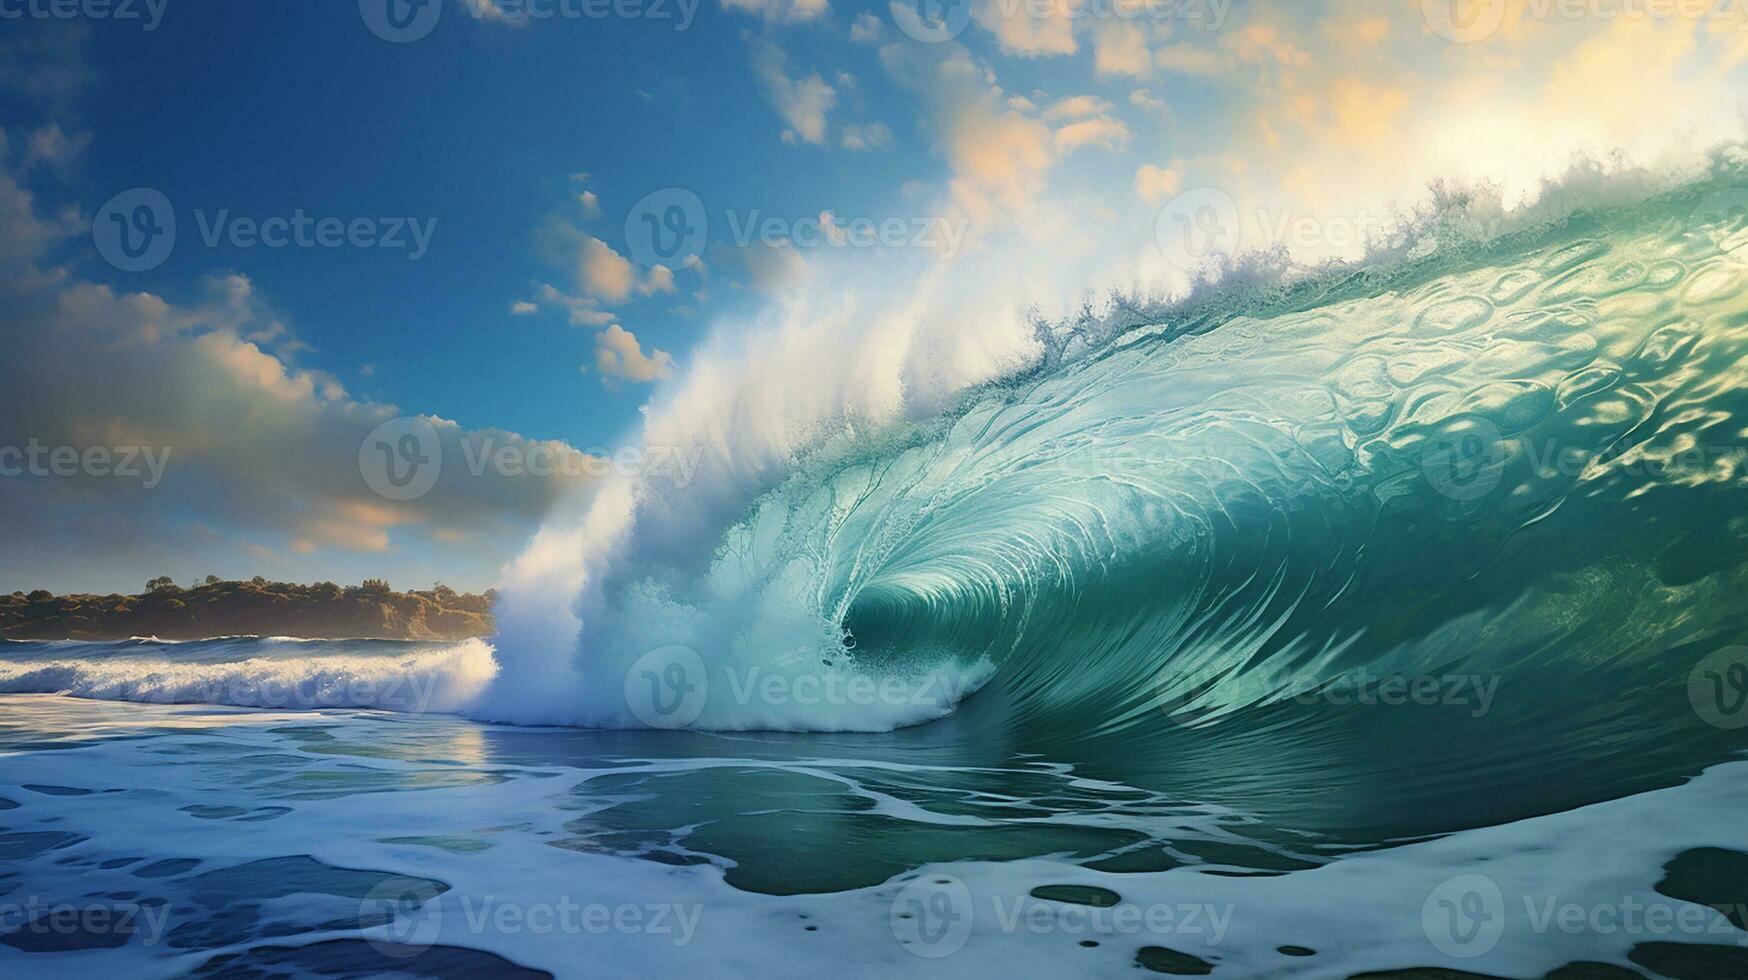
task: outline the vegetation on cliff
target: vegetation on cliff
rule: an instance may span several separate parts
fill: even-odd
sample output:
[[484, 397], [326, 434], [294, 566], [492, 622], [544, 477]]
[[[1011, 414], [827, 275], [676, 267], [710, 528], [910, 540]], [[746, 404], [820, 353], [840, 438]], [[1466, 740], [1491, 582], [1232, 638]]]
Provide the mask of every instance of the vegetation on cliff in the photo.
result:
[[376, 638], [454, 640], [491, 635], [494, 628], [492, 613], [495, 590], [482, 595], [460, 594], [439, 583], [427, 591], [394, 592], [383, 579], [366, 579], [361, 585], [343, 587], [326, 581], [308, 585], [268, 581], [259, 577], [249, 581], [222, 581], [210, 575], [201, 585], [181, 588], [165, 576], [150, 581], [145, 592], [135, 595], [54, 595], [42, 590], [0, 594], [0, 637], [21, 640], [119, 640], [139, 635], [178, 640], [249, 634], [312, 638]]

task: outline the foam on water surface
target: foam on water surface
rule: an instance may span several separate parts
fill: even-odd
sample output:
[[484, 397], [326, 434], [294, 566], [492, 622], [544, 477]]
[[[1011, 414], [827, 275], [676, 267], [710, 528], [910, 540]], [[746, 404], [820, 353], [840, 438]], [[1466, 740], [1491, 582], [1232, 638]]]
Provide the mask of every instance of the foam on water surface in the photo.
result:
[[[887, 793], [894, 779], [951, 787], [954, 772], [865, 753], [819, 754], [703, 735], [642, 736], [653, 755], [613, 734], [501, 729], [448, 718], [330, 711], [267, 715], [192, 707], [135, 706], [128, 721], [71, 698], [3, 696], [0, 796], [18, 805], [2, 813], [10, 906], [140, 908], [138, 930], [117, 945], [32, 953], [0, 938], [0, 969], [12, 975], [44, 968], [134, 976], [180, 976], [218, 955], [242, 963], [400, 960], [409, 975], [483, 951], [509, 964], [566, 977], [644, 974], [1002, 977], [1117, 974], [1138, 962], [1212, 965], [1215, 976], [1342, 977], [1369, 970], [1441, 967], [1528, 978], [1577, 960], [1628, 964], [1636, 946], [1662, 942], [1748, 951], [1748, 936], [1717, 912], [1658, 892], [1666, 865], [1695, 848], [1747, 851], [1748, 762], [1724, 763], [1680, 786], [1436, 839], [1345, 853], [1309, 848], [1297, 871], [1193, 860], [1198, 841], [1240, 842], [1233, 814], [1215, 806], [1157, 806], [1154, 794], [1019, 760], [961, 777], [970, 784], [1005, 775], [1015, 794], [966, 811], [946, 798]], [[853, 860], [870, 814], [921, 835], [952, 827], [989, 840], [1004, 825], [1033, 835], [1122, 833], [1182, 847], [1183, 866], [1155, 873], [1102, 873], [1067, 855], [1015, 849], [1007, 860], [932, 860], [857, 887], [820, 891], [815, 869]], [[798, 828], [756, 846], [725, 839], [713, 851], [689, 847], [738, 814]], [[1688, 929], [1609, 928], [1607, 910], [1638, 907], [1689, 915]], [[1461, 902], [1479, 894], [1479, 933], [1451, 935], [1441, 901]], [[734, 887], [736, 865], [760, 865], [795, 893]], [[728, 779], [728, 801], [697, 792], [711, 774]], [[1592, 923], [1568, 932], [1553, 915], [1580, 908]], [[803, 826], [808, 821], [840, 821], [843, 835], [833, 840]], [[81, 793], [43, 792], [44, 772]], [[1086, 793], [1128, 806], [1088, 807]], [[845, 809], [836, 792], [867, 803]]]

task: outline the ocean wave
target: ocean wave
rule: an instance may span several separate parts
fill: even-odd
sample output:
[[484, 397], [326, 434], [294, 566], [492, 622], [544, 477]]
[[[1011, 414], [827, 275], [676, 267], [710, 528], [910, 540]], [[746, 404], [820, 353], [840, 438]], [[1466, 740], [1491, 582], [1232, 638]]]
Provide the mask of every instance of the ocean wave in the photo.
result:
[[[505, 670], [469, 712], [491, 720], [595, 726], [883, 730], [967, 708], [1016, 724], [1106, 737], [1160, 721], [1194, 728], [1277, 711], [1325, 712], [1328, 691], [1383, 676], [1562, 676], [1581, 658], [1598, 690], [1651, 683], [1663, 650], [1721, 641], [1742, 625], [1742, 611], [1720, 599], [1739, 579], [1742, 402], [1748, 275], [1741, 154], [1731, 149], [1687, 182], [1582, 168], [1532, 208], [1508, 214], [1483, 193], [1444, 191], [1365, 263], [1298, 268], [1278, 255], [1249, 257], [1170, 305], [1115, 300], [1106, 311], [1039, 324], [1019, 339], [1006, 326], [830, 323], [808, 333], [780, 323], [712, 356], [649, 418], [646, 439], [701, 449], [699, 477], [685, 488], [651, 478], [616, 483], [548, 523], [510, 575], [496, 643]], [[828, 703], [799, 704], [797, 686], [821, 691], [843, 676], [912, 691], [927, 678], [948, 678], [952, 696], [925, 713], [904, 698], [854, 701], [842, 679]], [[869, 365], [866, 378], [829, 374], [800, 390], [765, 384], [766, 362], [793, 373], [807, 357]], [[1705, 545], [1679, 563], [1633, 527], [1648, 523]], [[1671, 629], [1658, 592], [1700, 595]], [[1595, 630], [1566, 629], [1573, 608], [1598, 617]], [[948, 378], [918, 358], [959, 364]], [[755, 676], [772, 694], [745, 697]], [[873, 359], [878, 340], [902, 353]]]
[[259, 638], [225, 638], [178, 645], [206, 647], [210, 656], [145, 657], [138, 643], [86, 644], [78, 658], [67, 658], [65, 643], [30, 644], [37, 656], [22, 655], [15, 648], [0, 664], [0, 692], [54, 694], [98, 700], [177, 704], [193, 703], [281, 709], [368, 708], [407, 712], [456, 712], [476, 699], [498, 670], [490, 645], [478, 640], [442, 645], [397, 642], [394, 649], [369, 653], [359, 642], [338, 643], [294, 657], [273, 654]]

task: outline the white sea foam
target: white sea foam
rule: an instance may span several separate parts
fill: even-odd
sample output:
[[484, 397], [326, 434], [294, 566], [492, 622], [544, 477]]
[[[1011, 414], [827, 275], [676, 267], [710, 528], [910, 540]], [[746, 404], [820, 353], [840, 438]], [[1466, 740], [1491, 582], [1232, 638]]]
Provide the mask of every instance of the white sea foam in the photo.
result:
[[[45, 658], [0, 659], [0, 693], [54, 693], [89, 699], [169, 704], [194, 703], [270, 708], [357, 707], [412, 712], [454, 712], [474, 701], [498, 670], [490, 646], [481, 640], [470, 641], [372, 654], [349, 652], [322, 654], [299, 642], [296, 656], [266, 655], [217, 662], [110, 652], [99, 654], [86, 644], [75, 659], [65, 645], [48, 645]], [[122, 647], [136, 652], [141, 646]]]
[[[30, 888], [49, 902], [123, 888], [154, 894], [169, 886], [98, 866], [116, 854], [147, 860], [198, 856], [200, 873], [302, 850], [333, 867], [370, 869], [440, 880], [452, 889], [366, 934], [380, 939], [468, 946], [566, 977], [653, 975], [812, 977], [827, 974], [960, 978], [1109, 975], [1131, 972], [1137, 948], [1159, 945], [1218, 964], [1217, 975], [1339, 978], [1374, 970], [1440, 967], [1501, 976], [1538, 976], [1575, 959], [1622, 964], [1639, 942], [1741, 945], [1747, 938], [1715, 912], [1655, 892], [1666, 862], [1692, 847], [1748, 848], [1748, 827], [1738, 817], [1748, 789], [1748, 762], [1723, 763], [1680, 785], [1564, 812], [1343, 857], [1323, 867], [1267, 877], [1222, 877], [1192, 866], [1154, 874], [1106, 874], [1053, 858], [935, 863], [877, 885], [836, 893], [778, 896], [736, 890], [713, 865], [675, 866], [608, 853], [553, 849], [578, 814], [576, 786], [613, 773], [763, 766], [854, 782], [855, 763], [823, 758], [781, 764], [734, 757], [615, 761], [593, 769], [567, 732], [520, 732], [514, 745], [525, 771], [501, 783], [427, 788], [431, 763], [385, 754], [295, 753], [298, 774], [355, 780], [371, 773], [406, 781], [399, 791], [285, 798], [289, 784], [252, 788], [210, 778], [210, 768], [185, 765], [188, 752], [213, 742], [201, 724], [223, 726], [224, 743], [243, 753], [284, 753], [294, 744], [279, 717], [135, 705], [130, 737], [54, 753], [66, 773], [45, 775], [43, 753], [0, 754], [0, 786], [56, 781], [89, 794], [65, 795], [10, 789], [9, 827], [72, 832], [91, 837], [30, 865]], [[486, 764], [479, 725], [426, 718], [417, 734], [400, 722], [335, 712], [319, 718], [345, 745], [413, 738], [465, 766]], [[610, 927], [586, 934], [479, 914], [487, 906], [520, 912], [592, 905], [682, 908], [697, 916], [689, 934]], [[184, 976], [213, 951], [169, 946], [161, 937], [78, 954], [82, 972], [144, 977]], [[1442, 949], [1441, 897], [1476, 884], [1497, 931]], [[6, 698], [5, 710], [41, 735], [91, 727], [90, 705]], [[1137, 919], [1091, 919], [1086, 908], [1030, 897], [1042, 883], [1110, 888]], [[921, 944], [903, 914], [938, 893], [957, 919], [935, 923]], [[289, 803], [267, 821], [200, 819], [192, 808]], [[1690, 926], [1616, 923], [1611, 911], [1636, 905], [1686, 919]], [[919, 826], [963, 822], [967, 817], [891, 806], [881, 811]], [[34, 970], [42, 958], [0, 945], [0, 973]], [[415, 840], [480, 839], [491, 845], [487, 854], [456, 853]], [[262, 906], [298, 922], [313, 914], [307, 897]], [[275, 941], [292, 945], [358, 934], [341, 922], [332, 929]], [[1543, 916], [1548, 907], [1586, 912], [1579, 928]], [[771, 855], [766, 860], [832, 861], [835, 854]], [[1317, 951], [1302, 959], [1277, 952], [1285, 944]], [[1058, 814], [1052, 822], [1097, 821], [1094, 815]]]

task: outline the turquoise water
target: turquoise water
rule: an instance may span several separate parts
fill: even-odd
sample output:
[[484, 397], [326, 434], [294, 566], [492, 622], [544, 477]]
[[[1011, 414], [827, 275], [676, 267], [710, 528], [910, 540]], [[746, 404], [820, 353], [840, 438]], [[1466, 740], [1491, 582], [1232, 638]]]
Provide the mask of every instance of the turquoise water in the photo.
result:
[[[1039, 975], [1044, 972], [1319, 977], [1432, 967], [1490, 976], [1746, 976], [1748, 645], [1748, 420], [1748, 181], [1724, 164], [1712, 176], [1645, 201], [1582, 209], [1482, 239], [1440, 222], [1390, 262], [1228, 284], [1183, 302], [1040, 328], [1041, 357], [932, 416], [882, 427], [831, 425], [785, 462], [690, 486], [640, 485], [620, 538], [588, 551], [574, 596], [507, 608], [504, 634], [488, 645], [234, 639], [188, 644], [7, 644], [0, 651], [5, 754], [0, 756], [2, 901], [37, 910], [0, 922], [0, 969], [35, 972], [60, 963], [150, 975], [358, 975], [465, 975], [521, 968], [569, 976], [691, 969], [738, 975]], [[31, 933], [48, 908], [105, 905], [157, 910], [158, 927]]]

